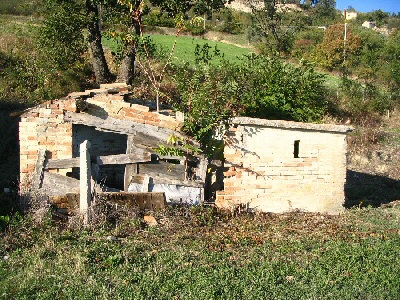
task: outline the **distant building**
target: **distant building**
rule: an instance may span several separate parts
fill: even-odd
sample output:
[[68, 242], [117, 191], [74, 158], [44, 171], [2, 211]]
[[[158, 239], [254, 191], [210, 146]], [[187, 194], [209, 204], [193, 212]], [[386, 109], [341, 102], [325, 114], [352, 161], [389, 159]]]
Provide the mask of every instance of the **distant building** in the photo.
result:
[[367, 28], [372, 29], [376, 27], [376, 22], [372, 21], [365, 21], [364, 23], [363, 21], [362, 27], [363, 27]]
[[351, 12], [344, 10], [343, 14], [346, 20], [352, 20], [357, 18], [358, 14], [357, 12]]

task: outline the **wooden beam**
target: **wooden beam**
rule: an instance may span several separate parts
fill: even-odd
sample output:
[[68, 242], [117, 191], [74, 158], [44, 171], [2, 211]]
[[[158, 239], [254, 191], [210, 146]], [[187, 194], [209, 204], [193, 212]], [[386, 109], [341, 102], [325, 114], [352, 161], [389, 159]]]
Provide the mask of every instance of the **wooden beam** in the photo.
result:
[[45, 167], [45, 169], [64, 169], [68, 168], [79, 167], [80, 166], [80, 162], [79, 157], [77, 158], [57, 159], [49, 159]]
[[149, 193], [151, 192], [143, 193], [127, 193], [123, 192], [111, 193], [106, 192], [104, 193], [100, 193], [98, 196], [105, 200], [115, 204], [124, 205], [129, 209], [133, 208], [138, 207], [143, 210], [155, 210], [164, 209], [166, 206], [166, 199], [164, 193]]
[[134, 135], [140, 133], [164, 142], [173, 134], [179, 136], [183, 136], [176, 131], [167, 128], [155, 126], [154, 125], [138, 123], [131, 121], [122, 120], [110, 117], [103, 118], [95, 116], [85, 113], [77, 113], [66, 111], [64, 117], [64, 121], [74, 124], [78, 124], [95, 127], [97, 130], [109, 132], [113, 132], [121, 134]]
[[[167, 178], [164, 176], [160, 176], [153, 173], [148, 173], [147, 175], [151, 178], [154, 184], [167, 184], [183, 186], [200, 188], [204, 187], [204, 183], [202, 182], [183, 180], [175, 179], [171, 178]], [[133, 175], [131, 179], [131, 183], [136, 183], [141, 184], [145, 183], [145, 175], [138, 175]]]
[[164, 177], [167, 179], [171, 179], [181, 181], [185, 180], [185, 166], [178, 164], [174, 164], [162, 161], [157, 162], [159, 163], [149, 163], [139, 164], [139, 170], [138, 174], [144, 175], [146, 174], [153, 178], [155, 176], [160, 177]]
[[200, 158], [200, 163], [199, 161], [198, 167], [196, 171], [196, 180], [201, 180], [199, 181], [205, 182], [206, 178], [207, 171], [208, 165], [208, 161], [206, 157], [205, 156]]
[[143, 149], [137, 149], [136, 152], [127, 154], [110, 155], [106, 156], [98, 156], [97, 159], [97, 164], [101, 165], [118, 164], [131, 164], [151, 161], [151, 152], [147, 151]]
[[[96, 194], [96, 197], [111, 203], [125, 206], [128, 209], [138, 208], [144, 210], [153, 210], [164, 209], [166, 205], [165, 193], [152, 193], [148, 192], [144, 193], [136, 193], [114, 192], [101, 192]], [[56, 196], [50, 197], [50, 201], [58, 208], [66, 208], [70, 211], [75, 210], [79, 208], [79, 193], [68, 193], [61, 196]]]
[[31, 187], [32, 190], [36, 190], [40, 188], [42, 184], [43, 175], [46, 157], [46, 150], [39, 150], [36, 166], [35, 164], [35, 171]]
[[[103, 156], [98, 156], [96, 159], [96, 163], [99, 165], [122, 164], [130, 164], [142, 162], [147, 162], [151, 160], [151, 152], [147, 151], [144, 149], [137, 149], [136, 153], [127, 154], [123, 154]], [[63, 169], [76, 167], [80, 167], [80, 162], [79, 158], [60, 159], [56, 159], [48, 160], [47, 165], [46, 163], [45, 169]]]
[[[128, 189], [132, 175], [133, 174], [137, 174], [137, 164], [126, 164], [124, 174], [124, 191], [128, 193]], [[134, 136], [130, 135], [128, 135], [127, 138], [127, 143], [126, 154], [129, 154], [133, 152], [135, 147]], [[145, 149], [141, 148], [139, 148], [143, 150]]]
[[84, 215], [84, 224], [87, 225], [90, 220], [90, 216], [87, 210], [90, 208], [92, 199], [91, 190], [92, 192], [91, 185], [91, 169], [90, 154], [89, 150], [91, 146], [89, 141], [85, 140], [84, 142], [80, 144], [80, 196], [79, 209], [80, 213]]

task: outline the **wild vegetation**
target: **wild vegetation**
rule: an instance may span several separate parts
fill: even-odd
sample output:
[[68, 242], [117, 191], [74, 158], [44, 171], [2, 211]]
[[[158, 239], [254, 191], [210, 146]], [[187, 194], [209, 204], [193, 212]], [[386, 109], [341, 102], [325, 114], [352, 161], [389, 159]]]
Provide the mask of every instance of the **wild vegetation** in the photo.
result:
[[[349, 175], [346, 190], [349, 206], [379, 205], [399, 198], [399, 144], [400, 26], [399, 17], [379, 11], [361, 15], [348, 23], [348, 44], [343, 41], [344, 19], [331, 0], [321, 0], [316, 6], [307, 0], [300, 11], [278, 11], [273, 4], [261, 9], [253, 7], [253, 15], [222, 8], [225, 1], [154, 1], [146, 7], [140, 6], [140, 1], [3, 1], [0, 6], [0, 137], [3, 142], [0, 146], [1, 168], [0, 187], [18, 186], [18, 120], [8, 117], [11, 110], [18, 110], [117, 78], [132, 83], [135, 97], [158, 100], [186, 112], [185, 130], [200, 141], [205, 150], [216, 151], [219, 145], [212, 144], [211, 134], [220, 122], [233, 115], [315, 122], [351, 123], [357, 127], [349, 139]], [[0, 299], [101, 298], [225, 299], [250, 298], [395, 299], [399, 293], [399, 208], [352, 209], [339, 216], [298, 213], [280, 215], [252, 213], [230, 214], [203, 207], [180, 207], [153, 214], [159, 224], [151, 228], [143, 221], [143, 212], [119, 213], [109, 220], [100, 211], [96, 223], [84, 228], [72, 223], [55, 226], [48, 208], [38, 209], [41, 213], [16, 214], [16, 195], [0, 194]], [[360, 26], [365, 20], [374, 20], [392, 31], [387, 36]], [[241, 47], [205, 40], [205, 35], [240, 45]], [[169, 31], [172, 35], [153, 35]]]
[[12, 220], [0, 239], [0, 295], [2, 299], [19, 298], [52, 299], [56, 298], [105, 299], [109, 298], [124, 299], [217, 299], [299, 299], [308, 298], [331, 299], [396, 299], [399, 292], [399, 241], [399, 230], [400, 212], [398, 208], [351, 210], [340, 216], [327, 216], [315, 214], [293, 213], [283, 215], [243, 213], [235, 215], [196, 205], [195, 207], [176, 207], [153, 214], [159, 225], [150, 227], [144, 222], [141, 213], [136, 212], [114, 215], [113, 223], [107, 222], [100, 212], [92, 227], [80, 228], [74, 223], [62, 228], [53, 225], [47, 210], [43, 210], [23, 219], [17, 217]]

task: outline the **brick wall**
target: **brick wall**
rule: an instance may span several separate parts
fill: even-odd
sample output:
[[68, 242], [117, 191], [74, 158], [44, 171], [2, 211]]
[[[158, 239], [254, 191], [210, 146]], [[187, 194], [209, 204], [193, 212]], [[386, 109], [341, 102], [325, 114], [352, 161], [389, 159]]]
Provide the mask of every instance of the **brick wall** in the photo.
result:
[[74, 110], [74, 101], [70, 100], [64, 101], [49, 101], [26, 112], [22, 115], [19, 125], [20, 161], [20, 179], [22, 183], [27, 173], [33, 173], [37, 159], [39, 150], [49, 150], [50, 158], [55, 159], [69, 158], [72, 157], [72, 124], [65, 123], [63, 119], [63, 110]]
[[[239, 203], [247, 204], [251, 207], [262, 211], [281, 212], [298, 209], [306, 211], [334, 213], [341, 211], [344, 200], [344, 187], [346, 176], [346, 134], [348, 127], [340, 127], [332, 129], [323, 125], [307, 124], [281, 121], [272, 125], [267, 120], [260, 125], [252, 124], [239, 124], [231, 127], [227, 135], [224, 153], [226, 170], [224, 174], [224, 190], [217, 193], [217, 205], [225, 207], [234, 206]], [[279, 126], [285, 124], [286, 129]]]
[[[21, 116], [19, 127], [20, 153], [20, 180], [22, 182], [26, 175], [34, 171], [35, 166], [37, 159], [39, 150], [47, 150], [49, 154], [49, 158], [56, 159], [71, 158], [79, 155], [74, 146], [73, 125], [64, 121], [64, 112], [67, 111], [79, 112], [79, 106], [77, 100], [82, 99], [86, 99], [90, 113], [94, 115], [105, 117], [109, 116], [118, 119], [145, 124], [149, 124], [174, 130], [179, 130], [182, 123], [173, 116], [164, 115], [150, 110], [150, 108], [144, 105], [134, 104], [124, 101], [127, 96], [128, 88], [125, 84], [113, 84], [109, 85], [102, 85], [100, 89], [76, 93], [72, 93], [63, 99], [49, 101], [26, 111]], [[64, 174], [72, 170], [60, 170], [59, 172]], [[117, 144], [109, 143], [112, 148]], [[126, 141], [123, 146], [126, 150]], [[78, 140], [75, 133], [75, 141]], [[125, 141], [127, 136], [123, 136]], [[79, 138], [80, 141], [84, 135]]]

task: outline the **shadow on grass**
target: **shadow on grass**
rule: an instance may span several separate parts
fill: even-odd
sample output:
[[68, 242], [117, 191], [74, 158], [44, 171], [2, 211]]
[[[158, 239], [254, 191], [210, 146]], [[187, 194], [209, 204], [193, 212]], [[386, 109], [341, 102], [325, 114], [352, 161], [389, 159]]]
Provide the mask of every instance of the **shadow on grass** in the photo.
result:
[[370, 205], [374, 207], [378, 207], [382, 204], [388, 203], [396, 200], [400, 200], [400, 181], [383, 176], [370, 174], [347, 170], [347, 181], [345, 187], [345, 193], [346, 197], [345, 206], [347, 208], [354, 206], [366, 206]]

